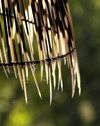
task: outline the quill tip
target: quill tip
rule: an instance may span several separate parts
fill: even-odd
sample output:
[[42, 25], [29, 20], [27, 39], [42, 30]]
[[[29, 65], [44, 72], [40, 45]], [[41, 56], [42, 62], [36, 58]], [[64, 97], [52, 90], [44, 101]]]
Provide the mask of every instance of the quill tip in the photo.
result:
[[81, 86], [79, 89], [79, 97], [81, 94]]
[[39, 95], [42, 100], [42, 98], [41, 93], [39, 91]]
[[27, 104], [28, 104], [27, 100], [27, 96], [25, 99], [26, 103]]

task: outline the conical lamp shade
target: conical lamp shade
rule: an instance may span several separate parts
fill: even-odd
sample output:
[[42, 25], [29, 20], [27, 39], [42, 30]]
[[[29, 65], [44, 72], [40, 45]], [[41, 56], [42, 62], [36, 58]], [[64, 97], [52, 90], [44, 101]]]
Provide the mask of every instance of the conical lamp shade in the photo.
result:
[[[36, 86], [40, 97], [41, 97], [40, 88], [39, 90], [38, 82], [35, 76], [35, 64], [40, 64], [41, 70], [41, 79], [42, 81], [43, 73], [43, 67], [45, 64], [46, 80], [48, 84], [49, 82], [50, 92], [50, 104], [52, 101], [52, 88], [53, 86], [55, 90], [56, 84], [56, 67], [58, 67], [58, 90], [60, 86], [62, 91], [63, 89], [63, 83], [61, 71], [61, 60], [63, 59], [65, 63], [67, 62], [68, 67], [70, 68], [72, 80], [72, 97], [74, 96], [76, 81], [77, 79], [77, 83], [79, 90], [79, 95], [81, 92], [80, 79], [80, 75], [75, 44], [75, 40], [74, 38], [72, 22], [69, 8], [68, 1], [66, 0], [0, 0], [0, 36], [1, 40], [0, 51], [0, 66], [3, 67], [5, 73], [7, 77], [10, 72], [10, 66], [13, 66], [14, 73], [16, 78], [18, 77], [20, 81], [22, 89], [24, 89], [25, 99], [27, 104], [27, 101], [26, 79], [28, 79], [28, 67], [30, 67]], [[34, 40], [34, 36], [36, 36], [37, 45], [38, 49], [38, 53], [39, 59], [37, 60], [33, 57], [35, 57], [34, 44], [33, 46]], [[53, 77], [53, 82], [52, 80]]]

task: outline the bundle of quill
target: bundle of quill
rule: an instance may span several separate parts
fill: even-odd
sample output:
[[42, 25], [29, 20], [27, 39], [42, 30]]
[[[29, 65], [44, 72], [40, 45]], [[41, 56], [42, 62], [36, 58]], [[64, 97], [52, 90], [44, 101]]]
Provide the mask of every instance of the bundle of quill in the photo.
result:
[[[72, 81], [72, 96], [73, 98], [75, 91], [76, 81], [77, 79], [77, 85], [79, 89], [79, 95], [81, 94], [80, 77], [79, 67], [75, 45], [75, 40], [74, 38], [72, 22], [69, 8], [68, 1], [66, 0], [0, 0], [0, 37], [1, 41], [0, 48], [0, 66], [3, 67], [5, 73], [7, 77], [10, 72], [10, 66], [12, 66], [14, 71], [15, 76], [17, 79], [17, 75], [20, 81], [21, 85], [21, 86], [24, 91], [26, 103], [27, 103], [27, 99], [26, 80], [28, 80], [28, 68], [30, 67], [36, 86], [37, 89], [40, 97], [42, 97], [40, 91], [37, 80], [35, 74], [35, 64], [40, 64], [41, 77], [41, 81], [43, 77], [43, 70], [44, 72], [43, 64], [45, 64], [46, 80], [49, 85], [50, 89], [50, 104], [52, 101], [52, 90], [53, 86], [55, 90], [56, 86], [58, 86], [58, 90], [60, 87], [62, 91], [63, 89], [63, 83], [61, 71], [61, 60], [64, 59], [64, 61], [65, 65], [67, 61], [67, 63], [69, 68], [70, 68]], [[36, 37], [38, 50], [39, 60], [35, 60], [34, 57], [35, 55], [33, 43], [34, 41], [34, 34]], [[58, 67], [58, 84], [56, 84], [56, 67]], [[3, 30], [2, 24], [4, 25], [4, 29]], [[52, 79], [52, 75], [53, 77], [53, 82]]]

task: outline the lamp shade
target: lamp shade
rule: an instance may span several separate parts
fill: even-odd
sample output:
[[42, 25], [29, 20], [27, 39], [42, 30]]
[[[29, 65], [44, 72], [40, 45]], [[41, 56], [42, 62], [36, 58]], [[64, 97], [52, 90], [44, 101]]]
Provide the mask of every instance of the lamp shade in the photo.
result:
[[[67, 64], [69, 68], [70, 68], [72, 80], [72, 97], [74, 96], [76, 81], [77, 79], [77, 83], [79, 90], [79, 96], [81, 92], [81, 84], [79, 68], [76, 50], [72, 22], [69, 8], [68, 1], [66, 0], [0, 0], [0, 37], [1, 41], [0, 48], [0, 66], [3, 67], [5, 73], [7, 77], [10, 72], [10, 66], [13, 66], [14, 73], [16, 78], [18, 77], [21, 84], [22, 89], [24, 89], [25, 99], [27, 104], [27, 101], [26, 79], [28, 79], [28, 67], [30, 67], [36, 86], [37, 89], [40, 97], [42, 97], [40, 91], [38, 84], [38, 81], [35, 76], [35, 64], [40, 64], [41, 77], [41, 81], [42, 79], [44, 70], [45, 68], [46, 76], [46, 80], [49, 85], [50, 89], [50, 104], [52, 101], [52, 87], [56, 88], [56, 85], [61, 88], [62, 91], [63, 89], [63, 81], [61, 72], [61, 61], [63, 58], [65, 65], [67, 61]], [[35, 59], [34, 40], [36, 36], [36, 43], [38, 51], [37, 50], [39, 59], [37, 60]], [[58, 68], [58, 84], [56, 84], [56, 71], [55, 73], [57, 66]]]

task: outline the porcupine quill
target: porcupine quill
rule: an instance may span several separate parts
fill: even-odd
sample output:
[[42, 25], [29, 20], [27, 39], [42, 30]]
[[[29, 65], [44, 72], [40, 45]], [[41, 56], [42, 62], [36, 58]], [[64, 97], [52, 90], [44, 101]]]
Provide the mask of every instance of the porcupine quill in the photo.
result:
[[[3, 16], [4, 28], [5, 35], [6, 39], [6, 43], [5, 44], [4, 39], [3, 32], [1, 24], [1, 18], [0, 21], [0, 33], [1, 39], [0, 56], [0, 60], [5, 73], [8, 78], [8, 76], [7, 72], [11, 73], [10, 72], [9, 67], [10, 69], [9, 64], [12, 64], [14, 71], [15, 77], [17, 77], [17, 72], [18, 70], [18, 75], [21, 85], [22, 89], [24, 89], [25, 99], [27, 104], [27, 101], [26, 80], [28, 80], [28, 67], [29, 65], [31, 70], [38, 92], [40, 97], [42, 98], [41, 95], [35, 75], [34, 55], [35, 55], [33, 47], [33, 34], [35, 33], [37, 40], [38, 49], [39, 57], [39, 61], [41, 69], [41, 81], [43, 77], [43, 62], [45, 63], [46, 81], [49, 82], [50, 94], [50, 105], [52, 101], [52, 75], [53, 77], [54, 90], [56, 87], [56, 65], [57, 63], [58, 71], [58, 90], [61, 86], [61, 90], [63, 90], [63, 82], [61, 70], [61, 62], [62, 58], [64, 59], [64, 63], [65, 65], [67, 60], [68, 67], [71, 71], [72, 83], [72, 97], [74, 96], [76, 83], [76, 77], [77, 79], [77, 83], [79, 90], [79, 96], [81, 92], [81, 82], [78, 62], [76, 50], [75, 46], [75, 42], [72, 23], [69, 7], [68, 2], [67, 0], [28, 0], [28, 5], [27, 7], [26, 1], [16, 0], [0, 0], [0, 9]], [[7, 71], [4, 63], [6, 63], [7, 69]], [[26, 46], [26, 42], [28, 42], [28, 46]], [[17, 39], [15, 39], [15, 34], [17, 37]], [[20, 61], [22, 64], [18, 65]], [[13, 15], [11, 14], [13, 11]], [[25, 68], [24, 70], [24, 66], [25, 64]], [[14, 18], [14, 20], [11, 19]], [[11, 5], [12, 2], [12, 7]], [[25, 38], [26, 35], [26, 40]], [[29, 48], [29, 53], [28, 51]]]

